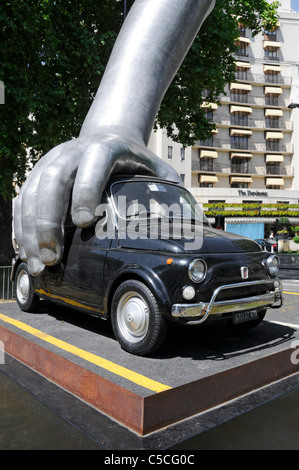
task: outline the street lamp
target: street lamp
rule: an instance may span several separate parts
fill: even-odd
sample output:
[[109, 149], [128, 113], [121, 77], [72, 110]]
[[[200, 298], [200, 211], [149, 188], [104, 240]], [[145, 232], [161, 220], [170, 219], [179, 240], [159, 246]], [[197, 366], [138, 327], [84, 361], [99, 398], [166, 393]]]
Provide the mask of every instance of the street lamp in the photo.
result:
[[292, 103], [287, 107], [291, 109], [298, 108], [299, 108], [299, 104], [297, 103]]
[[127, 0], [124, 0], [124, 20], [126, 18], [127, 14]]

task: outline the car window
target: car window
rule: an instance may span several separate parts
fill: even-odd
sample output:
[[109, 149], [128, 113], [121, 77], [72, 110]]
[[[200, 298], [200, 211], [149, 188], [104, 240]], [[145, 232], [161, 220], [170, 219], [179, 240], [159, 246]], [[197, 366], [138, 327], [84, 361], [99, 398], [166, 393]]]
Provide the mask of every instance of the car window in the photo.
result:
[[146, 181], [127, 181], [125, 182], [117, 182], [112, 185], [112, 197], [118, 213], [122, 218], [128, 220], [134, 218], [142, 219], [153, 218], [182, 219], [201, 221], [201, 223], [209, 224], [204, 214], [199, 205], [191, 194], [185, 189], [174, 184]]

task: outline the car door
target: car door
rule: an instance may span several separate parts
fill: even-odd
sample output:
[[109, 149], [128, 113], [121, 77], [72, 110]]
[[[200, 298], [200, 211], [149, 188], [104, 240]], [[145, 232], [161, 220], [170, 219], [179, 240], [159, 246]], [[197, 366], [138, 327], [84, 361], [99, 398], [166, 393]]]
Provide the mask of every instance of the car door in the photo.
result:
[[95, 309], [100, 308], [105, 290], [104, 281], [104, 271], [107, 254], [114, 238], [114, 233], [107, 232], [106, 236], [102, 236], [104, 231], [99, 229], [106, 223], [108, 213], [109, 221], [113, 216], [109, 201], [105, 197], [104, 203], [107, 212], [103, 218], [103, 214], [99, 214], [99, 219], [92, 226], [85, 228], [76, 228], [70, 246], [65, 264], [64, 281], [67, 289], [71, 294], [73, 298], [84, 305], [93, 306]]

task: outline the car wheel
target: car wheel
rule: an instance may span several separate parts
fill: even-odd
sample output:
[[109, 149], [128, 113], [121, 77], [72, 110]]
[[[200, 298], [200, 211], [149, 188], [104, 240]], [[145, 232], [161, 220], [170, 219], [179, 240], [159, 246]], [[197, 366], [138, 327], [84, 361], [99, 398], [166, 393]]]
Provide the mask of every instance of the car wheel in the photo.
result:
[[116, 338], [123, 349], [131, 353], [142, 356], [150, 354], [157, 350], [162, 344], [165, 338], [167, 331], [167, 324], [160, 312], [155, 298], [150, 289], [141, 282], [136, 280], [124, 281], [117, 289], [112, 299], [111, 317], [112, 327]]
[[22, 311], [28, 312], [32, 312], [36, 310], [38, 306], [39, 301], [39, 297], [34, 293], [32, 286], [32, 282], [30, 274], [27, 267], [26, 263], [22, 262], [18, 267], [16, 272], [15, 279], [15, 285], [16, 299], [19, 306]]

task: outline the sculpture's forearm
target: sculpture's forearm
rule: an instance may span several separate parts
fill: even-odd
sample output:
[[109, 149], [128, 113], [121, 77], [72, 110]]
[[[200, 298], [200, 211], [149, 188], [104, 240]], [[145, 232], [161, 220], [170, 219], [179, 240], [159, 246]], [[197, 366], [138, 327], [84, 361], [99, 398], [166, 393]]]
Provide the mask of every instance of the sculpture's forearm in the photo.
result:
[[168, 88], [191, 45], [202, 23], [214, 7], [216, 0], [137, 0], [126, 20], [117, 40], [103, 78], [93, 104], [90, 109], [81, 130], [82, 137], [96, 134], [106, 128], [111, 132], [116, 132], [134, 138], [147, 144], [152, 129], [153, 123], [161, 102]]

